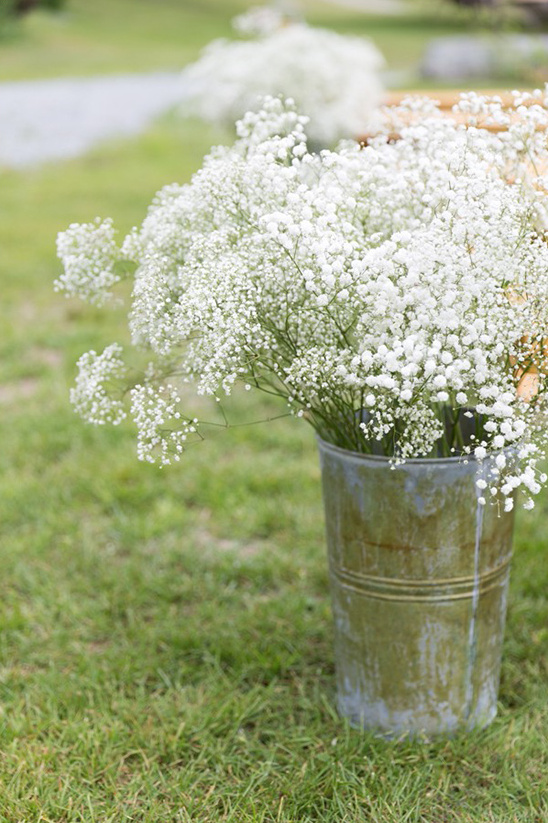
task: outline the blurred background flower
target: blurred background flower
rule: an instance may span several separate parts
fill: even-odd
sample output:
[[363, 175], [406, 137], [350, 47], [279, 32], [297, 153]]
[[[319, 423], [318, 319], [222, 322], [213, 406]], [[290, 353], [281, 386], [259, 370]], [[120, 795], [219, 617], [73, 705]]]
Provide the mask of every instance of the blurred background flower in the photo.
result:
[[380, 72], [385, 60], [370, 40], [312, 27], [265, 7], [235, 19], [235, 28], [248, 34], [256, 34], [255, 39], [235, 41], [219, 40], [209, 45], [196, 63], [191, 64], [183, 73], [183, 81], [186, 89], [185, 108], [211, 122], [230, 127], [248, 111], [256, 108], [262, 95], [275, 95], [294, 99], [300, 112], [309, 118], [308, 135], [316, 145], [327, 146], [344, 137], [357, 137], [371, 129], [375, 111], [383, 100]]

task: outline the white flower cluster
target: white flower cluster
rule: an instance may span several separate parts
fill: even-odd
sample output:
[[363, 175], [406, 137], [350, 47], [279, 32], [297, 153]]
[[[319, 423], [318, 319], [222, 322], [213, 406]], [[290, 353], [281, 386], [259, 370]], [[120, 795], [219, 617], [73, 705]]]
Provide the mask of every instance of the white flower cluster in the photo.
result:
[[383, 63], [382, 55], [370, 41], [353, 36], [344, 36], [328, 30], [313, 28], [303, 23], [294, 22], [272, 30], [255, 40], [229, 41], [215, 41], [207, 47], [197, 62], [187, 67], [183, 73], [185, 85], [189, 90], [185, 105], [186, 110], [210, 122], [230, 126], [247, 111], [257, 107], [259, 98], [265, 95], [281, 95], [295, 99], [300, 112], [310, 118], [308, 137], [315, 143], [322, 146], [332, 145], [340, 138], [359, 137], [371, 129], [373, 116], [382, 100], [382, 85], [378, 75]]
[[[198, 393], [217, 395], [238, 383], [285, 397], [293, 413], [306, 419], [326, 440], [357, 451], [383, 453], [397, 461], [429, 455], [471, 455], [480, 462], [493, 453], [489, 475], [481, 474], [481, 502], [502, 495], [510, 509], [516, 488], [525, 489], [528, 505], [546, 479], [537, 466], [547, 449], [546, 418], [548, 375], [548, 239], [537, 217], [547, 206], [547, 193], [533, 172], [547, 163], [548, 98], [537, 96], [506, 115], [497, 101], [466, 98], [461, 107], [474, 105], [474, 117], [509, 121], [502, 133], [464, 124], [426, 108], [423, 115], [416, 101], [386, 115], [383, 131], [365, 148], [348, 141], [335, 152], [307, 153], [302, 118], [278, 99], [266, 99], [262, 111], [245, 115], [234, 148], [214, 150], [188, 186], [167, 188], [156, 197], [143, 224], [126, 239], [122, 249], [137, 265], [130, 325], [134, 344], [151, 352], [153, 361], [171, 364], [171, 373], [196, 382]], [[148, 460], [159, 448], [163, 462], [181, 449], [194, 422], [182, 417], [174, 439], [165, 434], [168, 418], [177, 423], [180, 402], [174, 388], [157, 391], [157, 383], [145, 382], [133, 394], [133, 413], [141, 433], [140, 455]], [[93, 392], [103, 404], [94, 357], [89, 361], [89, 384], [82, 373], [73, 399], [80, 411], [94, 419], [87, 409]]]
[[280, 9], [272, 6], [257, 6], [249, 9], [244, 13], [234, 18], [232, 24], [235, 31], [241, 35], [251, 37], [268, 35], [282, 27], [287, 19]]
[[115, 343], [109, 346], [99, 355], [93, 350], [82, 355], [77, 364], [79, 371], [74, 388], [70, 391], [70, 399], [76, 410], [87, 421], [96, 425], [112, 424], [117, 425], [127, 417], [124, 404], [117, 394], [117, 384], [126, 378], [127, 370], [125, 364], [121, 357], [122, 347]]
[[198, 419], [183, 419], [180, 409], [181, 399], [175, 387], [171, 383], [157, 388], [147, 385], [137, 385], [131, 391], [131, 411], [138, 428], [137, 452], [139, 459], [153, 463], [158, 460], [163, 466], [179, 460], [185, 444], [189, 437], [197, 434]]
[[64, 272], [54, 285], [57, 291], [64, 291], [69, 295], [81, 298], [97, 305], [102, 305], [113, 296], [109, 290], [121, 279], [120, 273], [115, 270], [121, 255], [115, 240], [115, 231], [110, 218], [103, 221], [97, 219], [94, 223], [80, 224], [71, 224], [66, 231], [59, 233], [57, 240], [57, 253], [64, 266]]

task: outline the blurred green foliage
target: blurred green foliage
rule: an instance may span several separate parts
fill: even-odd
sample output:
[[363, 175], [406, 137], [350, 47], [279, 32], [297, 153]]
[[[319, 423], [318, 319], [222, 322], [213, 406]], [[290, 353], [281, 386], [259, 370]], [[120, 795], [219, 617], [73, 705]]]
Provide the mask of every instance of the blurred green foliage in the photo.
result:
[[0, 0], [0, 9], [4, 15], [19, 15], [24, 14], [32, 10], [40, 8], [51, 10], [60, 10], [65, 4], [65, 0]]
[[3, 39], [18, 32], [17, 24], [17, 20], [27, 13], [35, 10], [60, 11], [66, 4], [66, 0], [0, 0], [0, 39]]

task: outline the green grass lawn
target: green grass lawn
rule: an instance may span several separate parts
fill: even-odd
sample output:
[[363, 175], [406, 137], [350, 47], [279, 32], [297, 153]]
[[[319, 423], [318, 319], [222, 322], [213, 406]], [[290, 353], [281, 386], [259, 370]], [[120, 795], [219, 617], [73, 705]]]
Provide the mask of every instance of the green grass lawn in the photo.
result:
[[[544, 823], [548, 818], [548, 571], [546, 560], [547, 493], [542, 494], [535, 511], [518, 519], [498, 718], [488, 730], [449, 741], [388, 743], [347, 727], [335, 713], [332, 638], [318, 465], [312, 430], [294, 420], [232, 428], [189, 450], [180, 466], [163, 470], [137, 462], [132, 426], [112, 430], [88, 428], [73, 415], [67, 396], [80, 352], [125, 338], [123, 309], [102, 313], [52, 293], [52, 282], [59, 272], [54, 249], [55, 233], [71, 222], [110, 214], [123, 231], [141, 220], [154, 191], [166, 182], [187, 179], [216, 135], [198, 125], [165, 119], [140, 140], [106, 145], [82, 159], [27, 173], [1, 173], [0, 280], [0, 542], [2, 553], [0, 608], [0, 821], [8, 823], [119, 823], [126, 820], [153, 823], [317, 823], [406, 823]], [[129, 69], [141, 34], [127, 32], [119, 54], [105, 33], [103, 69]], [[278, 414], [279, 408], [234, 397], [233, 417], [240, 421]], [[91, 71], [101, 49], [89, 35], [89, 51], [76, 66]], [[13, 43], [12, 71], [22, 67], [25, 42]], [[127, 2], [111, 3], [120, 20]], [[147, 66], [160, 65], [160, 48]], [[168, 20], [168, 2], [156, 4]], [[58, 70], [66, 58], [59, 45]], [[176, 54], [174, 33], [168, 51]]]
[[[32, 12], [0, 39], [0, 80], [161, 70], [176, 70], [197, 56], [201, 48], [213, 38], [231, 36], [230, 19], [251, 5], [260, 5], [259, 0], [92, 0], [68, 0], [62, 13]], [[435, 37], [477, 31], [488, 33], [488, 18], [464, 12], [445, 0], [406, 0], [407, 12], [400, 17], [365, 14], [325, 0], [301, 0], [300, 5], [310, 23], [373, 38], [385, 56], [388, 68], [408, 72], [410, 85], [429, 87], [426, 81], [417, 82], [413, 72], [429, 40]], [[486, 77], [480, 85], [488, 87], [502, 83]], [[502, 85], [513, 81], [510, 76]]]

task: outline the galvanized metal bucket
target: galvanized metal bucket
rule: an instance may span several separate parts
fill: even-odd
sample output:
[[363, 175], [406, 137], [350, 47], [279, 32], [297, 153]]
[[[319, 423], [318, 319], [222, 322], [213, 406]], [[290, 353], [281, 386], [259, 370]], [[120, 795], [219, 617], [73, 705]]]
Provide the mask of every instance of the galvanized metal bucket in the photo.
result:
[[486, 726], [496, 713], [513, 528], [513, 513], [499, 513], [496, 507], [478, 505], [477, 461], [456, 458], [412, 459], [393, 469], [387, 458], [350, 452], [319, 439], [335, 635], [338, 708], [351, 724], [392, 736], [404, 734], [433, 736]]

